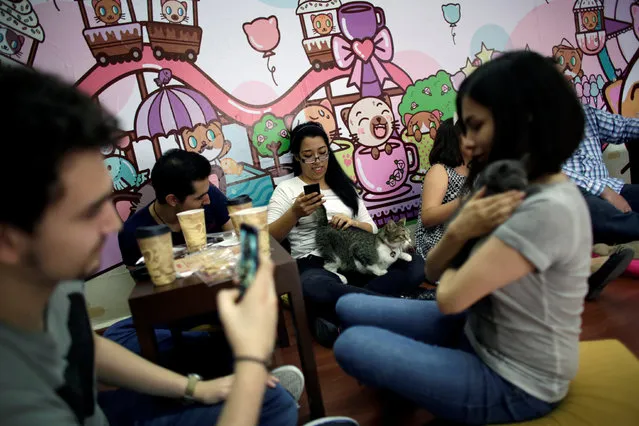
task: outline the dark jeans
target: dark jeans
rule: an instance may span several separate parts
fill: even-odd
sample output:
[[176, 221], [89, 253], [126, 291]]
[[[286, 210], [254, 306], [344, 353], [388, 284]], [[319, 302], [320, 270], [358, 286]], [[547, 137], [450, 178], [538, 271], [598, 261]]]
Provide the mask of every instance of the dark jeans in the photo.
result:
[[[155, 329], [155, 334], [158, 345], [158, 364], [182, 374], [196, 373], [207, 379], [231, 374], [233, 370], [233, 358], [231, 349], [222, 331], [215, 333], [210, 333], [202, 331], [184, 331], [179, 334], [179, 342], [175, 342], [170, 330], [165, 327], [159, 327]], [[103, 336], [140, 355], [140, 347], [136, 332], [131, 317], [111, 325], [105, 332]], [[191, 324], [180, 324], [180, 328], [186, 328], [205, 323], [215, 323], [216, 320], [203, 321], [205, 319], [193, 320]]]
[[[161, 426], [178, 424], [188, 426], [209, 426], [215, 424], [223, 408], [223, 403], [210, 406], [196, 405], [183, 406], [179, 402], [150, 396], [123, 389], [113, 391], [99, 392], [99, 403], [111, 425]], [[175, 343], [169, 329], [156, 327], [155, 332], [158, 344], [159, 364], [182, 374], [197, 373], [206, 378], [218, 377], [232, 373], [232, 352], [222, 332], [216, 333], [186, 331], [181, 333], [179, 344]], [[298, 416], [297, 404], [286, 390], [279, 385], [274, 389], [267, 389], [265, 395], [260, 416], [260, 425], [296, 425]], [[103, 335], [135, 353], [140, 354], [140, 346], [131, 317], [112, 325]], [[204, 323], [216, 323], [214, 318], [199, 318], [179, 325], [184, 328]]]
[[[184, 406], [175, 401], [152, 397], [127, 390], [117, 390], [99, 393], [98, 398], [99, 404], [111, 425], [124, 426], [167, 426], [172, 425], [195, 426], [212, 426], [216, 424], [224, 405], [221, 403], [209, 406], [197, 404]], [[278, 384], [276, 388], [266, 388], [258, 425], [277, 426], [297, 426], [298, 416], [297, 404], [289, 393]]]
[[309, 318], [312, 319], [318, 316], [337, 324], [338, 320], [335, 311], [335, 305], [341, 296], [351, 293], [362, 293], [374, 295], [398, 296], [416, 289], [425, 281], [424, 266], [424, 261], [418, 254], [412, 254], [413, 259], [410, 263], [399, 259], [389, 268], [388, 273], [382, 276], [377, 276], [354, 273], [343, 274], [348, 278], [348, 284], [343, 284], [337, 275], [324, 269], [324, 261], [321, 257], [313, 256], [308, 256], [297, 260], [298, 267]]
[[542, 417], [554, 409], [559, 403], [547, 403], [532, 396], [505, 380], [491, 369], [477, 356], [462, 331], [466, 321], [466, 314], [444, 315], [438, 309], [436, 302], [385, 298], [365, 295], [347, 295], [339, 300], [336, 308], [343, 325], [349, 328], [341, 333], [334, 346], [334, 353], [338, 363], [347, 373], [367, 385], [390, 391], [419, 405], [441, 419], [466, 424], [479, 425], [518, 422]]
[[594, 242], [599, 243], [616, 244], [634, 241], [639, 241], [639, 185], [624, 185], [621, 194], [632, 208], [632, 212], [628, 213], [623, 213], [607, 201], [597, 196], [595, 196], [582, 189], [582, 192], [588, 205], [591, 216]]

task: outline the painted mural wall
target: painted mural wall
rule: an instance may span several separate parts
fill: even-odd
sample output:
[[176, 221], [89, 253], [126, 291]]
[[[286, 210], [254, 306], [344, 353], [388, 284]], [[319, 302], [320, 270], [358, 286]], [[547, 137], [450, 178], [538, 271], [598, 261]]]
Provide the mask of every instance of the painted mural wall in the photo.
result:
[[[214, 167], [210, 180], [230, 197], [248, 193], [257, 205], [266, 205], [275, 185], [292, 176], [289, 131], [295, 124], [309, 120], [319, 121], [330, 134], [331, 147], [347, 174], [355, 182], [373, 218], [381, 225], [390, 218], [415, 218], [418, 214], [421, 181], [429, 167], [428, 156], [441, 121], [453, 116], [456, 92], [461, 82], [481, 64], [512, 48], [526, 48], [557, 57], [572, 80], [582, 102], [633, 117], [639, 113], [639, 52], [639, 3], [627, 0], [495, 0], [446, 2], [434, 0], [375, 0], [371, 3], [345, 0], [239, 0], [232, 2], [213, 0], [0, 0], [0, 66], [29, 66], [58, 74], [78, 87], [119, 117], [123, 133], [117, 150], [104, 149], [105, 161], [113, 179], [114, 201], [123, 220], [155, 198], [149, 180], [154, 161], [167, 149], [177, 148], [202, 153]], [[103, 256], [103, 271], [121, 262], [116, 237], [110, 239]], [[625, 173], [626, 164], [617, 164], [615, 174]]]

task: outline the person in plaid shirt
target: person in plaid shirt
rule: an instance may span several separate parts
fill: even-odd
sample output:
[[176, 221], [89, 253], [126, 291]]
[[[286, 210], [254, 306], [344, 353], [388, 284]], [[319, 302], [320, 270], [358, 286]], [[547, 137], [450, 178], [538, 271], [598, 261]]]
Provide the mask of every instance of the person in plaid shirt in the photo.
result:
[[639, 119], [628, 118], [600, 110], [585, 104], [584, 111], [586, 120], [584, 138], [575, 153], [563, 166], [563, 172], [579, 186], [587, 202], [592, 219], [594, 243], [616, 244], [639, 240], [639, 185], [625, 184], [622, 180], [611, 177], [603, 160], [602, 147], [603, 143], [622, 144], [639, 139]]

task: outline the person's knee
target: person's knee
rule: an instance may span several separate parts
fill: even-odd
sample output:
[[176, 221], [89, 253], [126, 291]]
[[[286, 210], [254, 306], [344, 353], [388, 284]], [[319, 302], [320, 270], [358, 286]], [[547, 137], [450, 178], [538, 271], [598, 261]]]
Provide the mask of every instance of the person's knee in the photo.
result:
[[338, 338], [333, 347], [334, 355], [338, 364], [344, 371], [350, 375], [355, 375], [355, 366], [361, 363], [361, 357], [367, 357], [372, 354], [365, 353], [362, 348], [370, 344], [375, 338], [377, 328], [369, 326], [356, 326], [343, 331]]
[[268, 388], [265, 393], [263, 405], [260, 420], [260, 424], [272, 426], [292, 426], [297, 425], [298, 417], [298, 407], [297, 403], [288, 391], [278, 384], [275, 388]]
[[335, 310], [340, 321], [345, 327], [352, 325], [354, 324], [352, 322], [354, 311], [356, 311], [360, 305], [359, 301], [362, 297], [366, 297], [365, 295], [353, 293], [354, 294], [347, 294], [339, 298], [336, 304]]

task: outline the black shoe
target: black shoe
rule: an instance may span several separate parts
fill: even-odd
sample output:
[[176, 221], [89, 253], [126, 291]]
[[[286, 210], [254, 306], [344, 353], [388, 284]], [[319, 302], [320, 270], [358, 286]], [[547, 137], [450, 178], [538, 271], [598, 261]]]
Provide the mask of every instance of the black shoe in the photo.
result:
[[591, 275], [588, 280], [589, 289], [586, 298], [589, 301], [596, 299], [608, 284], [623, 274], [633, 259], [634, 255], [634, 251], [630, 248], [622, 248], [610, 255], [608, 260], [602, 265], [600, 269]]
[[331, 349], [339, 335], [339, 331], [338, 327], [334, 324], [322, 318], [317, 317], [314, 321], [314, 336], [317, 342], [322, 346]]

